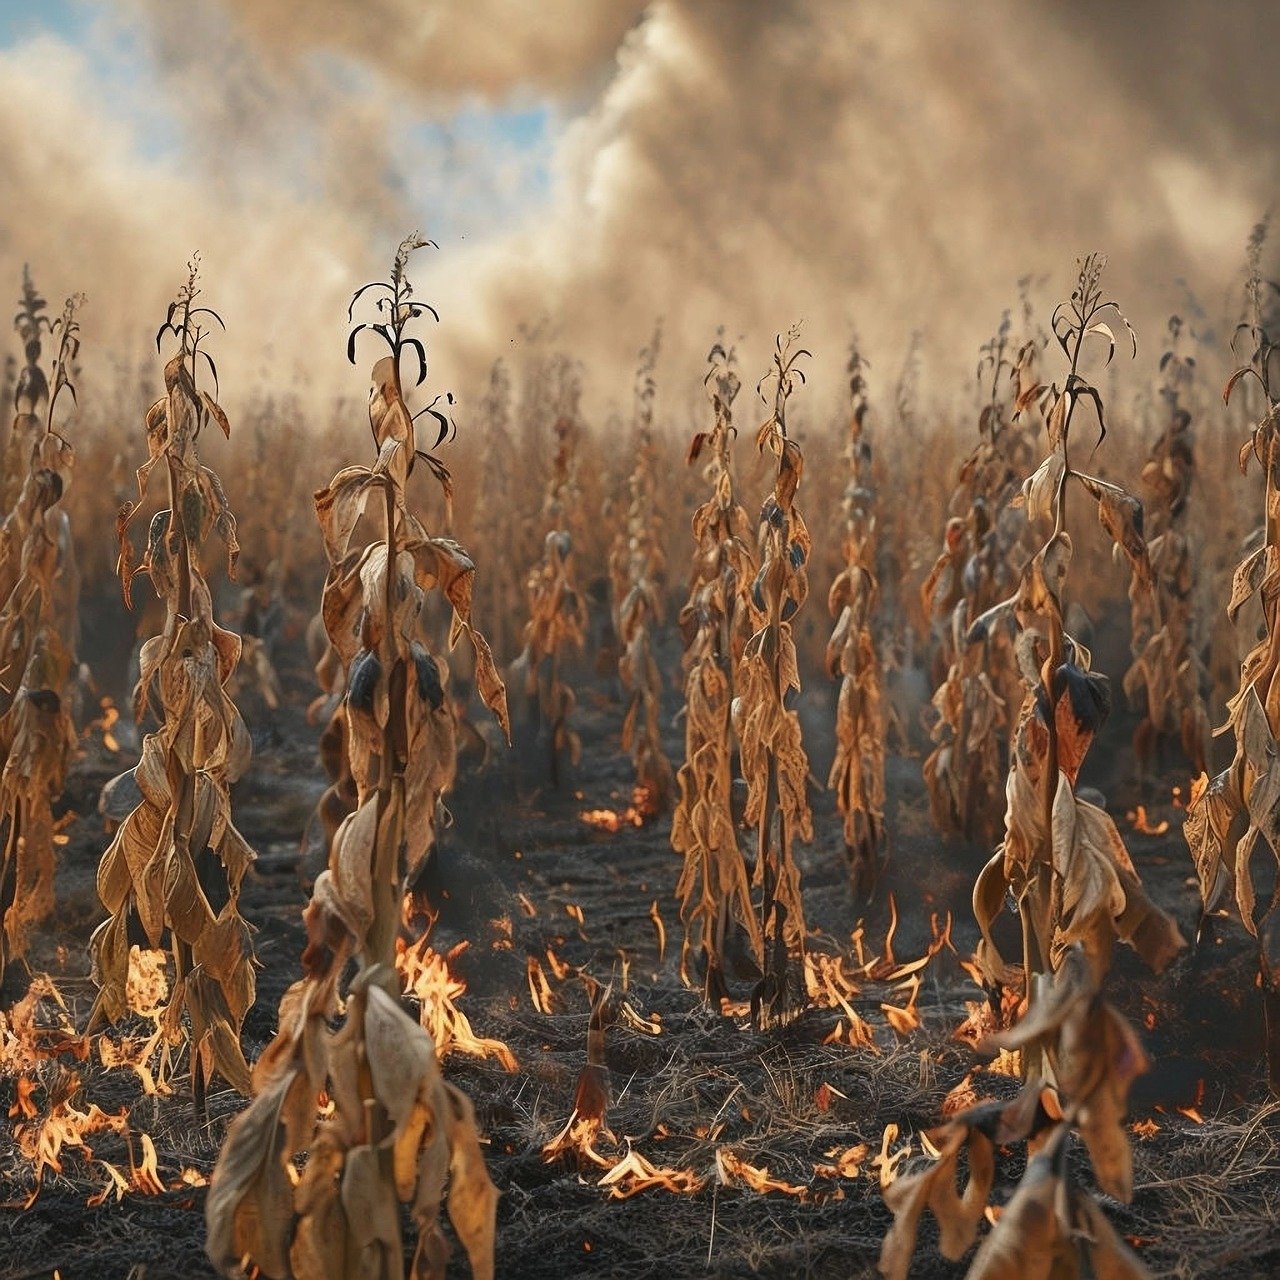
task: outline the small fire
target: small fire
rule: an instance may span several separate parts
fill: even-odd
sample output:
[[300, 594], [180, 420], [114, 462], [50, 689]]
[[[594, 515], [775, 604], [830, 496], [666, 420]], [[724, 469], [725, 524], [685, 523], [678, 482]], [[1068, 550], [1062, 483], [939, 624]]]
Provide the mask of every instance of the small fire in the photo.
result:
[[470, 946], [465, 940], [443, 955], [435, 951], [425, 937], [410, 945], [397, 938], [396, 966], [403, 980], [406, 993], [420, 1001], [419, 1024], [432, 1036], [439, 1059], [454, 1051], [476, 1057], [496, 1059], [507, 1071], [516, 1072], [518, 1064], [510, 1049], [500, 1040], [477, 1037], [466, 1015], [457, 1007], [457, 1002], [466, 991], [466, 983], [452, 972], [450, 964]]
[[103, 746], [110, 754], [119, 753], [120, 746], [113, 730], [121, 717], [119, 711], [110, 697], [104, 695], [99, 701], [100, 715], [86, 725], [83, 735], [87, 738], [96, 733], [100, 735]]
[[[1001, 998], [999, 1012], [995, 1010], [989, 1000], [965, 1001], [967, 1016], [953, 1033], [953, 1037], [975, 1048], [979, 1047], [982, 1041], [1013, 1024], [1022, 1003], [1022, 995], [1016, 988], [1006, 987], [1001, 989]], [[981, 977], [964, 964], [976, 981]]]
[[905, 1004], [899, 1005], [881, 1003], [880, 1007], [893, 1030], [904, 1037], [922, 1026], [920, 1013], [916, 1002], [921, 985], [921, 976], [917, 973], [912, 976], [899, 989], [905, 991], [907, 996]]
[[944, 1117], [950, 1117], [961, 1113], [977, 1105], [979, 1099], [972, 1081], [972, 1073], [969, 1073], [945, 1095], [940, 1111]]
[[872, 1168], [876, 1171], [882, 1192], [892, 1185], [898, 1175], [898, 1166], [911, 1155], [911, 1141], [897, 1151], [891, 1153], [890, 1148], [899, 1139], [899, 1126], [895, 1123], [889, 1123], [883, 1131], [880, 1152], [872, 1161]]
[[1127, 817], [1133, 828], [1139, 834], [1154, 836], [1159, 836], [1167, 833], [1170, 825], [1166, 819], [1154, 823], [1148, 816], [1144, 805], [1139, 804], [1136, 809], [1128, 813]]
[[1014, 1079], [1022, 1079], [1022, 1062], [1020, 1050], [1011, 1050], [1002, 1048], [997, 1054], [994, 1059], [982, 1069], [989, 1073], [1004, 1075]]
[[679, 1194], [693, 1194], [701, 1189], [704, 1181], [690, 1170], [657, 1167], [635, 1150], [628, 1150], [627, 1155], [616, 1163], [599, 1181], [598, 1186], [608, 1188], [610, 1199], [626, 1199], [646, 1190], [657, 1189]]
[[40, 1118], [37, 1110], [35, 1115], [14, 1125], [13, 1132], [21, 1152], [31, 1165], [35, 1180], [35, 1187], [27, 1203], [35, 1201], [47, 1170], [56, 1175], [63, 1173], [63, 1153], [68, 1148], [79, 1148], [88, 1160], [94, 1158], [85, 1138], [94, 1132], [107, 1131], [128, 1135], [127, 1111], [109, 1115], [93, 1102], [86, 1111], [79, 1109], [72, 1101], [79, 1088], [79, 1076], [65, 1072], [55, 1088], [57, 1100], [52, 1103], [48, 1115]]
[[762, 1194], [774, 1192], [792, 1196], [804, 1202], [821, 1203], [844, 1198], [840, 1189], [815, 1191], [807, 1185], [793, 1183], [771, 1176], [767, 1167], [750, 1164], [727, 1147], [717, 1147], [715, 1157], [717, 1179], [721, 1185], [728, 1186], [740, 1185]]
[[88, 1043], [75, 1029], [60, 992], [47, 974], [33, 978], [26, 994], [6, 1013], [0, 1010], [0, 1069], [14, 1073], [32, 1069], [40, 1061], [68, 1053], [82, 1062], [88, 1055]]
[[1205, 1123], [1200, 1108], [1204, 1105], [1205, 1083], [1203, 1079], [1198, 1079], [1192, 1105], [1185, 1107], [1177, 1107], [1176, 1111], [1181, 1115], [1189, 1119], [1197, 1125]]
[[815, 1176], [829, 1178], [857, 1178], [860, 1174], [862, 1164], [870, 1150], [864, 1143], [844, 1149], [832, 1148], [823, 1153], [826, 1159], [833, 1162], [828, 1164], [819, 1164], [815, 1166]]
[[641, 828], [658, 810], [656, 798], [649, 788], [639, 785], [633, 789], [630, 805], [620, 811], [608, 808], [586, 809], [579, 814], [580, 819], [588, 825], [605, 832], [616, 833], [626, 828]]
[[651, 904], [649, 918], [654, 926], [657, 939], [658, 957], [659, 966], [664, 962], [666, 943], [666, 928], [659, 909], [658, 899], [654, 899]]
[[526, 968], [528, 984], [532, 1003], [538, 1012], [546, 1016], [555, 1012], [560, 1002], [558, 997], [552, 989], [541, 964], [537, 957], [532, 955], [527, 958]]

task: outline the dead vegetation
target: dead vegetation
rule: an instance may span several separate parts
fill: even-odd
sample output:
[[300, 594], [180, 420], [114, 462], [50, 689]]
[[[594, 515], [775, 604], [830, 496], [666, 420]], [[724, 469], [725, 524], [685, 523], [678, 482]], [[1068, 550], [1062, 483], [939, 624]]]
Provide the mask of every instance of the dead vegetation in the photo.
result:
[[[78, 581], [69, 523], [61, 502], [71, 483], [76, 452], [54, 417], [62, 391], [76, 396], [72, 378], [79, 349], [78, 311], [84, 300], [79, 294], [67, 299], [61, 314], [53, 320], [26, 272], [15, 325], [27, 360], [16, 381], [14, 422], [7, 452], [6, 489], [13, 497], [0, 528], [0, 826], [0, 982], [11, 962], [26, 955], [30, 934], [54, 909], [54, 851], [60, 834], [51, 807], [63, 791], [76, 737], [69, 706], [78, 627]], [[41, 366], [44, 338], [55, 347], [48, 377]]]
[[713, 1007], [730, 998], [728, 977], [757, 980], [763, 972], [763, 935], [751, 900], [750, 872], [739, 843], [733, 802], [736, 744], [731, 712], [740, 680], [740, 669], [751, 630], [751, 606], [746, 593], [757, 574], [750, 520], [736, 495], [731, 448], [738, 432], [732, 422], [732, 406], [740, 388], [734, 352], [718, 340], [709, 354], [706, 380], [714, 417], [711, 429], [694, 434], [687, 460], [692, 466], [704, 457], [703, 475], [712, 493], [696, 509], [693, 519], [694, 556], [688, 597], [679, 617], [685, 644], [685, 760], [678, 773], [679, 798], [672, 820], [671, 847], [685, 859], [677, 887], [685, 933], [680, 966], [687, 982], [691, 956], [701, 969], [704, 994]]
[[[1149, 798], [1129, 846], [1080, 773], [1088, 760], [1128, 802], [1130, 778], [1101, 729], [1118, 632], [1098, 610], [1105, 657], [1095, 663], [1078, 604], [1125, 590], [1068, 500], [1083, 491], [1128, 567], [1138, 659], [1167, 686], [1174, 677], [1149, 642], [1164, 629], [1195, 663], [1202, 645], [1177, 536], [1196, 541], [1181, 501], [1193, 472], [1180, 391], [1147, 462], [1150, 520], [1103, 467], [1140, 464], [1147, 447], [1104, 430], [1097, 364], [1125, 337], [1090, 257], [1052, 332], [1071, 366], [1061, 386], [1040, 386], [1041, 341], [1007, 322], [982, 354], [978, 442], [958, 474], [909, 355], [892, 422], [869, 416], [864, 364], [853, 355], [838, 439], [813, 429], [795, 332], [777, 341], [751, 463], [736, 458], [737, 361], [723, 341], [709, 355], [710, 416], [694, 435], [684, 482], [654, 417], [657, 342], [642, 356], [622, 532], [593, 519], [623, 432], [586, 429], [573, 362], [540, 346], [522, 370], [520, 402], [500, 370], [479, 413], [485, 445], [440, 456], [453, 428], [446, 396], [410, 410], [428, 355], [414, 328], [432, 312], [409, 288], [410, 237], [387, 278], [353, 298], [352, 357], [370, 334], [388, 347], [371, 371], [371, 459], [342, 467], [315, 494], [328, 574], [310, 645], [325, 689], [313, 708], [328, 776], [302, 925], [293, 849], [313, 762], [302, 721], [305, 536], [258, 498], [261, 487], [287, 506], [304, 470], [274, 479], [266, 424], [219, 471], [253, 479], [254, 565], [234, 603], [266, 660], [238, 687], [267, 707], [259, 763], [235, 794], [262, 858], [232, 889], [214, 834], [245, 726], [232, 707], [226, 761], [210, 728], [236, 677], [215, 663], [195, 720], [192, 782], [147, 739], [103, 812], [141, 830], [137, 809], [184, 794], [197, 815], [144, 816], [174, 846], [198, 844], [196, 887], [214, 911], [259, 926], [260, 998], [245, 1017], [207, 1023], [212, 940], [179, 951], [180, 863], [170, 848], [135, 886], [136, 842], [117, 855], [126, 948], [120, 1027], [87, 1035], [74, 947], [0, 1021], [3, 1196], [26, 1206], [14, 1239], [78, 1237], [50, 1257], [93, 1274], [107, 1253], [164, 1274], [170, 1245], [202, 1208], [210, 1260], [226, 1276], [444, 1276], [451, 1235], [477, 1275], [860, 1274], [951, 1276], [971, 1248], [971, 1276], [1198, 1275], [1275, 1258], [1276, 1111], [1255, 1104], [1241, 991], [1223, 988], [1227, 951], [1178, 964], [1182, 873], [1156, 820], [1178, 821], [1159, 756], [1143, 757]], [[175, 493], [135, 571], [179, 584], [183, 531], [212, 532], [184, 484], [207, 473], [183, 443], [221, 415], [193, 296], [169, 316], [182, 356], [153, 415], [151, 468], [175, 467]], [[931, 512], [947, 511], [952, 535], [924, 596], [943, 653], [934, 751], [925, 769], [886, 750], [886, 684], [911, 671], [909, 639]], [[470, 620], [473, 600], [525, 641], [514, 671], [537, 712], [516, 730], [551, 756], [464, 751], [480, 737], [462, 721], [472, 684], [506, 728], [499, 665]], [[682, 610], [684, 722], [662, 712], [662, 678], [677, 669], [666, 566], [687, 563], [667, 529], [694, 484], [692, 558]], [[976, 835], [999, 813], [1004, 780], [1004, 842], [980, 875], [969, 921], [970, 845], [924, 833], [929, 800], [946, 832]], [[82, 749], [88, 767], [118, 772], [134, 726], [102, 715]], [[1240, 890], [1242, 813], [1200, 861], [1220, 891]], [[143, 655], [150, 735], [178, 722], [159, 647]], [[571, 663], [609, 624], [622, 644], [622, 688]], [[198, 1096], [214, 1068], [253, 1098], [208, 1090], [208, 1124], [194, 1129], [174, 1089], [189, 1065]], [[207, 566], [187, 540], [189, 616], [218, 637]], [[1236, 578], [1265, 662], [1269, 560]], [[1258, 806], [1269, 795], [1255, 715], [1233, 768]], [[685, 740], [669, 829], [654, 808], [679, 728]], [[894, 487], [898, 438], [945, 459]], [[830, 532], [825, 560], [798, 509], [801, 478]], [[828, 592], [833, 631], [803, 612], [812, 575]], [[1096, 412], [1101, 463], [1087, 462], [1082, 408]], [[1250, 919], [1266, 947], [1268, 888], [1261, 879]], [[1161, 977], [1111, 957], [1115, 939], [1129, 942]], [[741, 494], [768, 474], [756, 533]], [[668, 948], [674, 882], [685, 939]], [[155, 952], [139, 901], [164, 914]], [[454, 497], [476, 559], [452, 539]], [[1177, 353], [1164, 367], [1169, 388], [1188, 385]]]
[[[170, 1053], [189, 1039], [191, 1084], [197, 1112], [203, 1113], [205, 1089], [215, 1070], [240, 1092], [248, 1093], [250, 1076], [240, 1042], [241, 1024], [255, 997], [254, 959], [249, 927], [239, 913], [240, 886], [256, 855], [232, 821], [229, 786], [245, 774], [252, 754], [248, 729], [225, 689], [241, 657], [241, 640], [215, 621], [212, 592], [201, 568], [201, 551], [215, 531], [225, 546], [227, 573], [233, 575], [239, 551], [235, 521], [217, 475], [199, 459], [199, 436], [211, 424], [229, 437], [229, 421], [217, 401], [217, 370], [206, 343], [218, 314], [199, 303], [198, 259], [191, 260], [188, 276], [155, 339], [158, 351], [167, 334], [178, 347], [164, 367], [165, 394], [146, 413], [147, 460], [137, 469], [137, 501], [124, 504], [116, 521], [120, 550], [117, 568], [126, 604], [131, 605], [136, 578], [146, 575], [164, 608], [164, 631], [143, 643], [132, 709], [135, 724], [159, 723], [143, 738], [139, 765], [113, 785], [139, 799], [118, 828], [98, 867], [97, 892], [109, 915], [95, 933], [90, 947], [98, 993], [92, 1020], [118, 1021], [130, 1010], [128, 980], [131, 945], [171, 950], [173, 970], [161, 1052], [164, 1076], [178, 1069]], [[140, 560], [131, 541], [132, 528], [159, 482], [162, 506], [151, 517]], [[212, 378], [213, 394], [201, 384]]]
[[[456, 542], [429, 534], [408, 506], [408, 482], [415, 468], [428, 470], [447, 490], [449, 473], [434, 451], [448, 436], [450, 422], [434, 400], [423, 410], [432, 424], [431, 444], [423, 449], [402, 388], [405, 355], [416, 355], [418, 383], [427, 376], [426, 350], [409, 328], [431, 308], [415, 299], [406, 272], [410, 254], [426, 242], [409, 236], [397, 251], [389, 280], [357, 290], [352, 307], [372, 290], [378, 319], [352, 328], [348, 348], [354, 363], [358, 334], [370, 329], [389, 349], [372, 367], [369, 419], [377, 458], [370, 466], [345, 466], [315, 498], [330, 567], [322, 611], [329, 642], [345, 672], [343, 740], [355, 789], [355, 807], [338, 828], [305, 914], [308, 938], [301, 977], [281, 998], [278, 1035], [254, 1066], [253, 1101], [231, 1127], [215, 1170], [206, 1207], [209, 1258], [228, 1276], [250, 1260], [265, 1276], [323, 1280], [356, 1274], [388, 1278], [403, 1275], [399, 1204], [410, 1204], [418, 1234], [413, 1274], [442, 1278], [447, 1251], [436, 1221], [447, 1181], [449, 1214], [478, 1278], [493, 1276], [495, 1192], [485, 1169], [469, 1099], [441, 1077], [433, 1039], [403, 1010], [395, 950], [406, 893], [434, 850], [443, 793], [452, 782], [455, 758], [453, 713], [445, 698], [447, 666], [416, 637], [428, 594], [439, 589], [453, 608], [452, 639], [469, 638], [475, 653], [477, 688], [506, 731], [506, 695], [487, 645], [469, 621], [475, 567]], [[288, 1176], [294, 1156], [306, 1150], [308, 1162], [296, 1184]], [[343, 994], [347, 1018], [336, 1032], [329, 1028]], [[343, 972], [353, 955], [360, 967], [342, 993]], [[322, 1093], [334, 1102], [329, 1114], [318, 1113]]]
[[[776, 340], [772, 368], [757, 388], [771, 412], [756, 434], [756, 449], [777, 459], [773, 489], [761, 507], [757, 530], [758, 570], [750, 594], [755, 629], [744, 650], [731, 721], [740, 746], [742, 772], [748, 786], [743, 821], [756, 830], [753, 884], [759, 895], [759, 921], [763, 952], [762, 978], [751, 995], [752, 1016], [760, 1026], [786, 1021], [803, 1005], [804, 995], [798, 977], [807, 933], [794, 848], [796, 841], [813, 839], [812, 816], [807, 793], [809, 771], [798, 715], [787, 704], [788, 695], [801, 689], [792, 620], [808, 598], [807, 564], [812, 546], [806, 523], [795, 503], [803, 471], [803, 454], [786, 429], [788, 400], [805, 380], [801, 362], [810, 354], [798, 346], [796, 329]], [[763, 392], [767, 386], [772, 394], [772, 405]]]
[[666, 808], [674, 790], [674, 773], [662, 747], [659, 721], [662, 680], [654, 655], [654, 633], [665, 618], [666, 559], [661, 544], [661, 521], [658, 502], [657, 450], [654, 435], [655, 368], [660, 345], [660, 330], [641, 353], [635, 382], [634, 465], [628, 481], [624, 517], [609, 554], [613, 630], [620, 649], [618, 672], [628, 702], [622, 730], [623, 749], [632, 756], [637, 785], [645, 796], [645, 806], [656, 812]]
[[[1241, 660], [1239, 689], [1227, 706], [1236, 751], [1229, 766], [1211, 780], [1204, 773], [1194, 786], [1184, 831], [1193, 858], [1205, 915], [1228, 903], [1258, 945], [1259, 984], [1263, 991], [1268, 1067], [1273, 1090], [1280, 1090], [1280, 954], [1273, 916], [1280, 897], [1280, 876], [1273, 875], [1275, 890], [1260, 908], [1251, 861], [1260, 844], [1280, 861], [1280, 769], [1275, 768], [1276, 736], [1280, 731], [1280, 392], [1273, 392], [1273, 373], [1280, 349], [1275, 340], [1275, 299], [1280, 287], [1262, 278], [1258, 262], [1268, 228], [1263, 222], [1251, 239], [1247, 318], [1237, 327], [1232, 347], [1248, 356], [1231, 376], [1224, 391], [1224, 401], [1252, 385], [1261, 395], [1261, 415], [1239, 453], [1240, 470], [1247, 474], [1251, 459], [1258, 461], [1263, 473], [1263, 527], [1234, 573], [1227, 613], [1236, 626], [1257, 625], [1257, 611], [1262, 615], [1256, 641]], [[1261, 610], [1247, 609], [1256, 598]]]
[[855, 896], [868, 896], [873, 891], [881, 869], [885, 803], [884, 772], [887, 726], [883, 708], [883, 678], [873, 630], [879, 590], [876, 574], [876, 532], [875, 493], [870, 487], [871, 446], [864, 433], [868, 407], [863, 361], [855, 343], [848, 362], [850, 401], [845, 451], [848, 479], [842, 500], [843, 526], [841, 543], [844, 567], [833, 580], [828, 596], [828, 610], [836, 623], [826, 650], [827, 673], [840, 681], [836, 728], [837, 746], [827, 785], [835, 791], [844, 826], [844, 839]]
[[570, 725], [576, 696], [563, 677], [563, 663], [583, 651], [588, 620], [586, 603], [576, 583], [574, 569], [574, 545], [581, 532], [581, 492], [579, 487], [577, 448], [582, 429], [579, 419], [580, 386], [574, 370], [562, 365], [561, 405], [554, 424], [556, 446], [542, 512], [545, 529], [541, 561], [530, 569], [524, 585], [529, 615], [524, 632], [524, 648], [513, 665], [512, 676], [522, 682], [536, 731], [546, 736], [551, 784], [559, 785], [562, 759], [576, 767], [581, 757], [581, 741]]

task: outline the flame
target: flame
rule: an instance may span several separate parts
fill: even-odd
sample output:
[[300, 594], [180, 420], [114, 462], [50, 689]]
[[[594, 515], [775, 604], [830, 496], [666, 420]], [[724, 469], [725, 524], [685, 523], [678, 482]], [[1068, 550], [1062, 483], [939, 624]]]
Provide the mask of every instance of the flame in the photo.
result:
[[1152, 821], [1148, 816], [1144, 805], [1138, 804], [1136, 809], [1127, 813], [1127, 818], [1136, 832], [1140, 834], [1155, 836], [1167, 834], [1170, 825], [1167, 820], [1161, 820], [1157, 823]]
[[899, 1136], [899, 1126], [895, 1123], [890, 1123], [884, 1128], [879, 1154], [872, 1160], [872, 1166], [877, 1172], [880, 1188], [882, 1192], [888, 1189], [898, 1177], [898, 1167], [909, 1155], [911, 1151], [910, 1140], [898, 1151], [890, 1153], [890, 1146], [897, 1141]]
[[861, 1165], [870, 1151], [864, 1143], [844, 1149], [833, 1148], [824, 1152], [825, 1157], [835, 1162], [828, 1164], [815, 1165], [815, 1176], [829, 1178], [855, 1178], [859, 1176]]
[[105, 1032], [96, 1038], [99, 1059], [105, 1068], [125, 1067], [136, 1073], [146, 1096], [167, 1096], [173, 1092], [172, 1079], [178, 1065], [174, 1054], [175, 1046], [164, 1021], [165, 1007], [169, 991], [167, 953], [133, 945], [130, 950], [126, 991], [130, 1009], [153, 1024], [151, 1032], [146, 1037], [124, 1036], [117, 1040]]
[[109, 696], [102, 696], [99, 701], [100, 715], [86, 725], [83, 736], [87, 739], [96, 733], [100, 735], [103, 746], [108, 753], [115, 754], [119, 752], [120, 745], [113, 731], [120, 718], [120, 713]]
[[1176, 1107], [1176, 1111], [1196, 1124], [1203, 1124], [1203, 1116], [1200, 1109], [1203, 1105], [1205, 1092], [1205, 1083], [1202, 1078], [1197, 1080], [1195, 1093], [1192, 1105], [1185, 1107]]
[[[134, 1188], [145, 1194], [152, 1195], [160, 1195], [167, 1189], [159, 1175], [157, 1155], [152, 1138], [144, 1131], [140, 1136], [140, 1143], [142, 1151], [142, 1161], [131, 1168]], [[130, 1156], [132, 1165], [132, 1147], [130, 1143]]]
[[545, 1163], [552, 1163], [562, 1158], [574, 1157], [580, 1165], [585, 1161], [595, 1165], [607, 1171], [613, 1169], [620, 1161], [596, 1150], [596, 1142], [602, 1138], [612, 1142], [617, 1142], [612, 1132], [604, 1123], [603, 1114], [581, 1114], [576, 1105], [564, 1128], [542, 1147], [542, 1158]]
[[965, 1001], [967, 1016], [953, 1033], [953, 1037], [976, 1049], [988, 1037], [1013, 1024], [1022, 1001], [1022, 994], [1015, 988], [1002, 987], [999, 1013], [992, 1006], [990, 1000]]
[[19, 1077], [16, 1082], [16, 1092], [15, 1101], [7, 1112], [10, 1118], [22, 1117], [28, 1119], [34, 1119], [38, 1114], [38, 1109], [32, 1099], [36, 1089], [36, 1083], [25, 1075]]
[[548, 1015], [554, 1012], [559, 1002], [557, 997], [551, 988], [541, 964], [536, 956], [528, 956], [527, 961], [527, 978], [532, 1002], [536, 1010], [543, 1015]]
[[552, 973], [556, 980], [562, 982], [574, 972], [573, 966], [561, 960], [549, 945], [545, 950], [545, 954]]
[[762, 1194], [776, 1192], [792, 1196], [804, 1202], [819, 1203], [843, 1199], [843, 1191], [816, 1191], [808, 1186], [788, 1182], [770, 1175], [767, 1167], [752, 1165], [737, 1155], [729, 1147], [717, 1147], [715, 1157], [717, 1178], [720, 1184], [726, 1186], [741, 1185]]
[[656, 1167], [637, 1151], [629, 1150], [627, 1155], [613, 1166], [597, 1184], [601, 1187], [607, 1187], [611, 1199], [626, 1199], [648, 1189], [661, 1189], [677, 1194], [694, 1194], [701, 1189], [704, 1181], [691, 1171]]
[[917, 972], [899, 989], [906, 990], [907, 998], [905, 1005], [900, 1006], [882, 1002], [880, 1007], [895, 1032], [905, 1036], [921, 1027], [921, 1016], [916, 1002], [921, 984], [921, 977]]
[[666, 929], [659, 908], [658, 902], [655, 898], [651, 904], [649, 915], [649, 919], [653, 923], [657, 937], [658, 955], [658, 964], [662, 964], [665, 956], [666, 938]]
[[457, 1002], [466, 991], [466, 983], [452, 972], [449, 964], [468, 948], [469, 942], [463, 941], [443, 955], [435, 951], [425, 937], [412, 944], [396, 939], [396, 966], [402, 978], [405, 992], [420, 1002], [419, 1023], [431, 1036], [439, 1059], [454, 1051], [483, 1059], [494, 1058], [508, 1071], [515, 1072], [519, 1066], [510, 1049], [502, 1041], [477, 1036], [465, 1014], [457, 1007]]
[[1005, 1075], [1015, 1079], [1022, 1079], [1021, 1050], [1010, 1050], [1002, 1048], [993, 1060], [982, 1069], [989, 1073]]
[[63, 1154], [66, 1148], [80, 1148], [88, 1159], [92, 1159], [92, 1152], [85, 1140], [87, 1135], [104, 1130], [126, 1135], [129, 1131], [126, 1111], [122, 1109], [118, 1114], [107, 1114], [94, 1102], [85, 1110], [80, 1110], [71, 1100], [79, 1088], [79, 1077], [67, 1072], [58, 1085], [59, 1100], [53, 1104], [47, 1116], [20, 1122], [14, 1126], [13, 1133], [21, 1153], [31, 1164], [35, 1180], [35, 1186], [24, 1208], [33, 1203], [40, 1190], [46, 1169], [59, 1176], [63, 1171]]
[[1161, 1126], [1152, 1118], [1130, 1124], [1130, 1131], [1143, 1139], [1152, 1137], [1161, 1130]]
[[33, 1069], [38, 1062], [67, 1053], [82, 1062], [88, 1055], [88, 1041], [77, 1033], [60, 992], [48, 975], [39, 975], [32, 980], [25, 995], [15, 1003], [9, 1012], [0, 1011], [0, 1069], [14, 1074]]

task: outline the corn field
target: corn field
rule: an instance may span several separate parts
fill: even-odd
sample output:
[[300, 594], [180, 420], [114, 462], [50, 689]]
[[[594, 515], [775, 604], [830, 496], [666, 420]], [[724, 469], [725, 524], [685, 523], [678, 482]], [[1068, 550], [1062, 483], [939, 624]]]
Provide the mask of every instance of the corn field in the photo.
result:
[[[1004, 21], [684, 3], [495, 12], [363, 15], [183, 1], [170, 15], [145, 2], [149, 49], [186, 114], [154, 138], [129, 200], [182, 230], [135, 243], [104, 278], [90, 237], [46, 237], [33, 200], [0, 240], [0, 282], [16, 301], [0, 377], [10, 428], [0, 453], [0, 1133], [0, 1276], [301, 1280], [804, 1275], [1069, 1280], [1275, 1275], [1280, 1263], [1280, 258], [1271, 215], [1254, 211], [1232, 275], [1217, 269], [1235, 206], [1209, 179], [1147, 234], [1096, 197], [1089, 109], [1114, 79], [1146, 110], [1131, 171], [1173, 193], [1205, 143], [1174, 91], [1136, 87], [1186, 18], [1180, 3], [1107, 46], [1074, 9], [1048, 41], [1080, 85], [1039, 52], [1045, 5]], [[991, 207], [942, 170], [926, 216], [915, 203], [933, 169], [866, 121], [888, 107], [945, 134], [942, 105], [979, 84], [962, 163]], [[211, 146], [199, 180], [175, 159], [230, 120], [289, 156], [278, 191]], [[1009, 211], [1008, 245], [937, 261], [938, 245], [988, 207]], [[894, 264], [825, 249], [858, 207]], [[441, 165], [432, 241], [399, 216]], [[1039, 86], [1009, 137], [1001, 106], [1022, 74]], [[1155, 271], [1192, 245], [1206, 260], [1167, 290]], [[1158, 70], [1199, 85], [1190, 38]], [[213, 192], [240, 210], [238, 236], [219, 233]], [[446, 130], [412, 113], [464, 95]], [[523, 201], [520, 242], [485, 237]], [[1239, 144], [1219, 178], [1274, 154]], [[897, 72], [906, 48], [924, 50], [910, 94]], [[236, 71], [235, 42], [259, 42], [253, 76]], [[1246, 128], [1201, 106], [1213, 139]], [[847, 200], [816, 199], [848, 164]], [[1205, 48], [1245, 38], [1191, 24]], [[1044, 223], [1019, 240], [1023, 197]], [[32, 163], [0, 136], [0, 166]], [[273, 218], [312, 210], [277, 241]], [[792, 115], [766, 110], [785, 82]]]

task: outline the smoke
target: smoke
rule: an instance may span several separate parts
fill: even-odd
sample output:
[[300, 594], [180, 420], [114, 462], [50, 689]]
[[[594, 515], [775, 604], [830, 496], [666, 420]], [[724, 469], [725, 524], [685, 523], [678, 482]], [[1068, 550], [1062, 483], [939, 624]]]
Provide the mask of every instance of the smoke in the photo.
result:
[[[746, 372], [763, 371], [773, 334], [802, 319], [819, 389], [837, 386], [850, 330], [856, 324], [883, 399], [914, 331], [922, 329], [925, 376], [936, 391], [962, 387], [1024, 274], [1047, 277], [1042, 299], [1065, 296], [1075, 257], [1096, 247], [1111, 255], [1106, 283], [1134, 320], [1146, 357], [1157, 355], [1165, 317], [1197, 295], [1208, 328], [1238, 277], [1247, 231], [1271, 202], [1279, 175], [1269, 84], [1280, 14], [1266, 3], [1232, 6], [1233, 26], [1203, 5], [988, 1], [836, 5], [819, 0], [701, 0], [415, 3], [119, 0], [118, 19], [142, 39], [159, 71], [157, 111], [173, 124], [177, 145], [158, 158], [99, 106], [102, 87], [84, 56], [49, 38], [0, 55], [0, 280], [26, 259], [59, 275], [45, 290], [87, 290], [86, 344], [126, 344], [155, 324], [193, 246], [203, 249], [210, 300], [226, 314], [230, 348], [245, 378], [265, 365], [287, 380], [304, 362], [317, 397], [360, 381], [340, 364], [345, 299], [387, 261], [399, 234], [419, 225], [443, 247], [419, 268], [422, 288], [445, 316], [436, 338], [440, 384], [479, 394], [483, 369], [540, 320], [587, 366], [595, 406], [627, 396], [633, 357], [660, 315], [665, 325], [663, 384], [681, 404], [718, 324], [745, 338]], [[472, 109], [478, 101], [502, 108], [552, 104], [558, 126], [547, 191], [504, 213], [471, 162], [428, 150], [404, 121]], [[495, 143], [490, 159], [520, 161]]]

